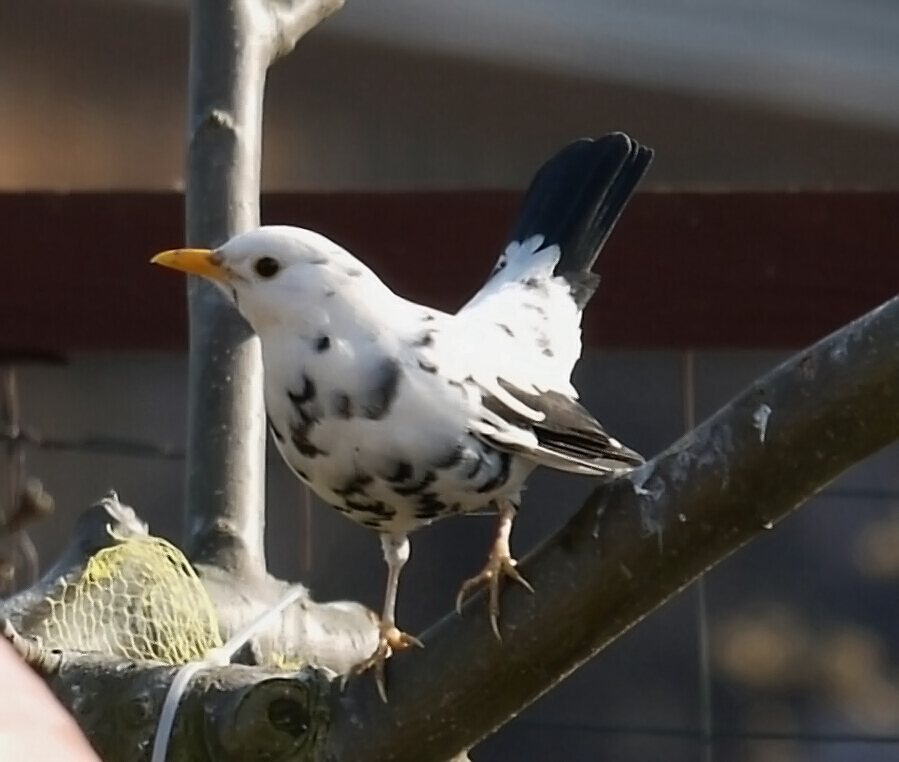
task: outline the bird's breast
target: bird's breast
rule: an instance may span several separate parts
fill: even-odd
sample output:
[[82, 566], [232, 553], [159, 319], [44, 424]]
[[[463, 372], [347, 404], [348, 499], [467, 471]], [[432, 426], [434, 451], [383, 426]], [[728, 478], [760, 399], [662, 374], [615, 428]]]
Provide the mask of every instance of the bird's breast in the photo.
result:
[[500, 496], [516, 496], [531, 466], [524, 460], [483, 443], [468, 430], [471, 401], [458, 384], [449, 383], [433, 372], [410, 366], [388, 352], [359, 351], [345, 352], [344, 363], [324, 362], [313, 353], [294, 350], [295, 364], [288, 372], [284, 363], [266, 362], [265, 397], [270, 426], [279, 450], [291, 469], [322, 499], [357, 522], [379, 530], [408, 531], [446, 516], [484, 508]]

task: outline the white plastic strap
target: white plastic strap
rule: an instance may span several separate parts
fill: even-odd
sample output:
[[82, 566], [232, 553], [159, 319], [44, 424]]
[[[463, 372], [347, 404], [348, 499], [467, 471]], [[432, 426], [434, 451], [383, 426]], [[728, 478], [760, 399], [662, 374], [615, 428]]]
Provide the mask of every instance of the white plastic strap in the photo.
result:
[[151, 762], [165, 762], [167, 756], [168, 746], [178, 707], [185, 691], [192, 678], [199, 672], [205, 669], [226, 666], [241, 647], [274, 616], [278, 615], [287, 607], [306, 594], [306, 588], [300, 584], [290, 588], [273, 607], [267, 610], [240, 630], [223, 645], [208, 652], [202, 660], [184, 664], [177, 672], [171, 684], [165, 699], [157, 727], [151, 758]]

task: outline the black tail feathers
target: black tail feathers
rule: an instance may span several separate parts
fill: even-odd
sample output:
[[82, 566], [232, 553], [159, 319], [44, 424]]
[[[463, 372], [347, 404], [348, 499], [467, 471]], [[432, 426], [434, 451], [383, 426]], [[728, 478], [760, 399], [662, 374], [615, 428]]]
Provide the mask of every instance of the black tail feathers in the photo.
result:
[[614, 132], [597, 139], [581, 139], [567, 145], [545, 163], [534, 176], [507, 240], [511, 242], [522, 242], [535, 235], [544, 236], [543, 246], [558, 244], [562, 253], [554, 272], [571, 282], [572, 296], [582, 309], [592, 296], [599, 282], [599, 277], [591, 272], [592, 268], [621, 213], [647, 170], [654, 154], [653, 150], [640, 144], [622, 132]]

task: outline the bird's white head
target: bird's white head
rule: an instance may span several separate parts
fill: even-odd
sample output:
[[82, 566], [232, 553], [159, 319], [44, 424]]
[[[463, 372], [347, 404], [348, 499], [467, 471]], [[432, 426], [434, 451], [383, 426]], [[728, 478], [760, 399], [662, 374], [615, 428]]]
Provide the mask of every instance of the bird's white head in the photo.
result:
[[220, 288], [235, 304], [258, 334], [279, 323], [288, 322], [296, 329], [305, 322], [319, 323], [323, 317], [319, 314], [324, 301], [354, 278], [362, 278], [370, 272], [347, 251], [324, 236], [309, 230], [287, 226], [264, 226], [236, 236], [216, 249], [177, 249], [159, 253], [150, 261], [183, 272], [203, 276]]

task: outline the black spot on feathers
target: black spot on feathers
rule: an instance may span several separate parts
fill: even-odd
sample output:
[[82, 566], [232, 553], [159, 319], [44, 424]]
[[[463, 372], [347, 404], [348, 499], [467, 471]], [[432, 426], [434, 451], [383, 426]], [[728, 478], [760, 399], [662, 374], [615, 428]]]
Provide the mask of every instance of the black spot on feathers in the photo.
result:
[[305, 373], [303, 376], [303, 386], [301, 392], [288, 391], [288, 396], [295, 407], [304, 405], [314, 400], [316, 393], [316, 385]]
[[433, 471], [426, 471], [423, 477], [418, 481], [412, 484], [392, 486], [392, 490], [397, 494], [403, 496], [418, 495], [422, 493], [432, 484], [437, 480], [437, 474]]
[[332, 404], [334, 413], [337, 417], [345, 420], [353, 417], [353, 409], [351, 400], [348, 394], [344, 392], [334, 392], [332, 399]]
[[374, 374], [374, 381], [366, 396], [366, 400], [362, 406], [362, 413], [364, 417], [373, 420], [383, 419], [389, 412], [396, 397], [401, 376], [401, 366], [395, 358], [386, 358]]
[[429, 330], [424, 332], [412, 342], [413, 347], [419, 348], [423, 348], [432, 346], [434, 342], [433, 331]]
[[533, 277], [529, 277], [522, 282], [522, 283], [526, 290], [535, 292], [541, 296], [548, 296], [548, 291], [546, 283], [543, 279]]
[[290, 427], [291, 441], [299, 453], [306, 458], [315, 458], [324, 455], [328, 455], [327, 451], [320, 448], [313, 443], [309, 437], [314, 424], [306, 423], [301, 422], [297, 425]]
[[385, 476], [385, 480], [392, 483], [402, 483], [407, 481], [413, 477], [413, 467], [408, 461], [398, 461], [394, 469], [389, 475]]
[[396, 515], [396, 510], [386, 504], [382, 501], [361, 502], [347, 498], [343, 500], [346, 512], [361, 515], [368, 515], [383, 520], [388, 520], [392, 518]]
[[367, 474], [357, 473], [352, 478], [339, 488], [332, 488], [332, 492], [343, 497], [355, 494], [360, 494], [364, 495], [365, 488], [371, 484], [374, 480], [372, 476]]
[[309, 376], [303, 374], [303, 388], [298, 392], [288, 390], [287, 394], [297, 415], [303, 426], [310, 427], [319, 421], [323, 413], [321, 406], [318, 402], [317, 397], [316, 385]]
[[429, 521], [450, 513], [455, 513], [461, 508], [460, 504], [456, 503], [450, 506], [440, 499], [436, 493], [432, 492], [425, 492], [418, 497], [415, 509], [415, 518], [420, 520]]

